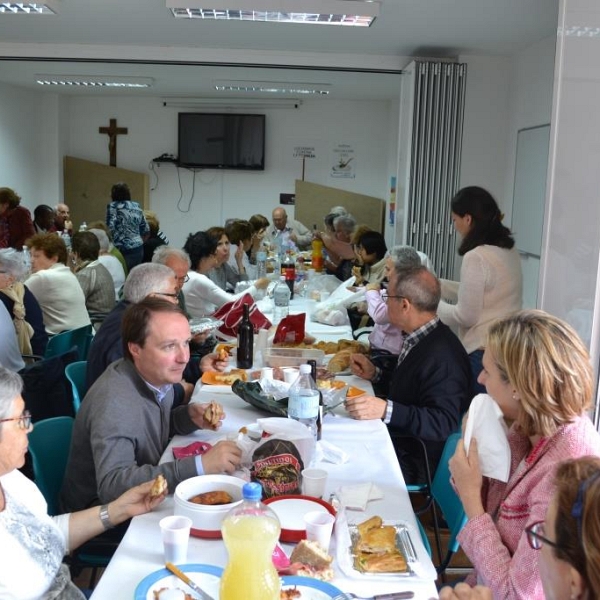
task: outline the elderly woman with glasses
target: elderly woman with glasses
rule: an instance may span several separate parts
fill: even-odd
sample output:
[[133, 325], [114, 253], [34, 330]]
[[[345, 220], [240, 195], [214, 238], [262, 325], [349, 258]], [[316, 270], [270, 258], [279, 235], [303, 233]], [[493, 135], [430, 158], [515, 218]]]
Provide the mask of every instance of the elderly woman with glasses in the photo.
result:
[[462, 501], [468, 521], [458, 537], [461, 546], [473, 564], [475, 572], [467, 579], [468, 583], [481, 583], [489, 587], [496, 598], [532, 600], [545, 598], [537, 568], [538, 554], [529, 545], [525, 530], [537, 522], [544, 520], [553, 490], [556, 465], [561, 461], [586, 455], [600, 455], [600, 437], [586, 413], [593, 397], [593, 372], [587, 350], [573, 329], [564, 322], [542, 311], [533, 310], [517, 312], [496, 322], [489, 329], [479, 381], [500, 408], [505, 418], [511, 425], [508, 434], [511, 457], [510, 475], [506, 483], [481, 477], [476, 442], [467, 455], [461, 440], [449, 465], [455, 487]]
[[[591, 456], [565, 461], [558, 466], [554, 482], [555, 490], [544, 520], [532, 524], [526, 531], [528, 542], [532, 549], [539, 551], [539, 570], [546, 600], [556, 600], [564, 598], [579, 599], [600, 598], [600, 458]], [[459, 584], [455, 588], [445, 587], [440, 592], [440, 600], [492, 600], [491, 590], [482, 586], [471, 588], [465, 584]]]
[[28, 443], [27, 433], [32, 430], [31, 419], [21, 396], [22, 381], [19, 375], [0, 366], [0, 546], [3, 550], [0, 565], [0, 597], [25, 600], [42, 598], [81, 599], [85, 597], [71, 581], [67, 566], [62, 562], [64, 555], [110, 527], [151, 510], [163, 501], [166, 492], [156, 497], [151, 496], [152, 482], [146, 482], [131, 489], [115, 500], [103, 506], [53, 517], [48, 516], [46, 502], [35, 484], [18, 470], [24, 464]]
[[43, 315], [39, 304], [32, 292], [21, 282], [28, 276], [28, 269], [22, 253], [10, 248], [0, 250], [0, 299], [13, 319], [21, 354], [27, 355], [32, 354], [43, 356], [47, 347], [48, 337], [44, 326]]

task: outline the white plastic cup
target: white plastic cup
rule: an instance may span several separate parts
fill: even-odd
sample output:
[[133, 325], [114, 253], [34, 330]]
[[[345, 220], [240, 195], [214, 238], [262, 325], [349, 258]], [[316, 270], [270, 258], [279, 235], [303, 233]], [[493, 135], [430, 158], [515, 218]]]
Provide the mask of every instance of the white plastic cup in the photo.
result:
[[307, 540], [317, 542], [324, 551], [328, 552], [335, 518], [334, 516], [327, 512], [319, 511], [312, 511], [304, 514], [304, 520], [306, 531], [306, 536]]
[[284, 381], [291, 384], [292, 383], [298, 378], [299, 374], [299, 368], [287, 367], [282, 369], [284, 378]]
[[261, 379], [273, 380], [274, 378], [274, 369], [271, 367], [263, 367], [261, 370]]
[[187, 552], [192, 522], [190, 518], [182, 516], [171, 516], [162, 518], [159, 523], [161, 530], [164, 550], [165, 562], [170, 562], [174, 564], [182, 564], [186, 562], [187, 558]]
[[309, 468], [302, 470], [302, 491], [304, 495], [319, 498], [323, 497], [325, 490], [328, 474], [324, 469]]

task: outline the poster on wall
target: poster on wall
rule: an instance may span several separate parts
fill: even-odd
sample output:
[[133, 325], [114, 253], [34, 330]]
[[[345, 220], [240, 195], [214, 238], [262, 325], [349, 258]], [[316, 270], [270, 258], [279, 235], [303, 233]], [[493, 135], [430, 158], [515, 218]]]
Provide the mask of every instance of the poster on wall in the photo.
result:
[[350, 144], [341, 144], [341, 143], [334, 146], [332, 150], [331, 168], [330, 177], [335, 178], [355, 179], [355, 152], [354, 147]]
[[293, 147], [293, 157], [296, 158], [300, 157], [301, 158], [316, 158], [316, 150], [315, 146], [311, 145], [301, 145], [303, 146], [298, 145]]
[[390, 185], [389, 213], [389, 224], [394, 226], [395, 221], [396, 199], [396, 177], [392, 175]]

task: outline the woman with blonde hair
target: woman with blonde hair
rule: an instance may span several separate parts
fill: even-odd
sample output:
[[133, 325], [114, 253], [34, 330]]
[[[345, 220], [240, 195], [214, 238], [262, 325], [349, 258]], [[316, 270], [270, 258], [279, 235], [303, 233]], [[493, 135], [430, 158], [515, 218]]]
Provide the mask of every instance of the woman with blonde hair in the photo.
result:
[[479, 381], [498, 405], [510, 426], [508, 440], [511, 452], [510, 476], [506, 483], [482, 477], [477, 452], [477, 439], [473, 439], [467, 456], [461, 440], [449, 465], [455, 487], [462, 501], [468, 521], [459, 535], [460, 544], [476, 570], [468, 579], [469, 584], [480, 583], [489, 587], [496, 598], [532, 600], [545, 598], [537, 565], [537, 554], [527, 541], [526, 528], [544, 519], [552, 495], [556, 464], [563, 460], [588, 455], [600, 455], [600, 437], [586, 413], [591, 404], [593, 392], [593, 373], [587, 349], [576, 333], [567, 323], [542, 311], [528, 310], [515, 313], [494, 323], [489, 329]]

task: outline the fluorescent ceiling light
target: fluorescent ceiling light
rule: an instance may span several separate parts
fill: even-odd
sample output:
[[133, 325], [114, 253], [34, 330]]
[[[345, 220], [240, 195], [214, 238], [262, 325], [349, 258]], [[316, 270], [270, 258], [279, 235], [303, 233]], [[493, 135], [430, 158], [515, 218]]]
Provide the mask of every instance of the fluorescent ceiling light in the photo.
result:
[[58, 13], [57, 6], [52, 0], [47, 0], [44, 2], [39, 3], [13, 2], [0, 2], [0, 14], [43, 14], [45, 15]]
[[232, 81], [216, 80], [213, 85], [217, 91], [253, 93], [317, 95], [329, 95], [331, 84], [318, 84], [298, 82], [255, 81]]
[[173, 16], [177, 18], [193, 18], [215, 20], [258, 21], [269, 22], [319, 24], [369, 27], [379, 14], [380, 0], [166, 0], [166, 6], [171, 9]]
[[146, 88], [151, 87], [154, 81], [152, 78], [138, 77], [87, 76], [55, 75], [45, 74], [35, 75], [36, 84], [61, 87], [94, 87], [117, 88]]
[[276, 109], [289, 108], [299, 108], [303, 100], [291, 98], [280, 99], [270, 98], [187, 98], [172, 98], [163, 98], [163, 106], [179, 108], [218, 109], [238, 108], [249, 109], [253, 108], [258, 109], [263, 109], [272, 108]]

